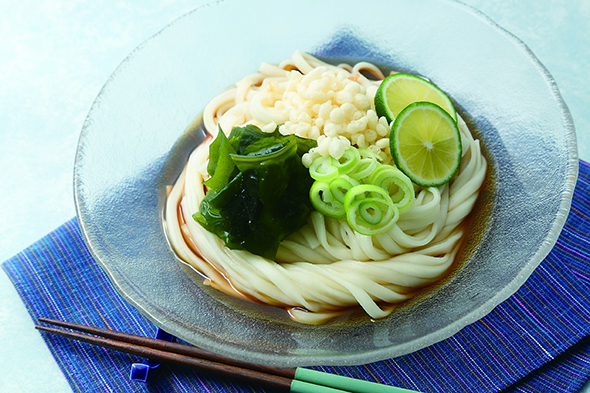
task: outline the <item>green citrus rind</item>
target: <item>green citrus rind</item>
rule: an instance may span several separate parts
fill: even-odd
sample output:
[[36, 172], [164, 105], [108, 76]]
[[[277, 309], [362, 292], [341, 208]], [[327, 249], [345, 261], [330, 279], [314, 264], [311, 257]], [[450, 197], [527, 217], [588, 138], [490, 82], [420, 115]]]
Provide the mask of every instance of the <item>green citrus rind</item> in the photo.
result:
[[449, 97], [440, 89], [432, 83], [424, 79], [414, 75], [402, 73], [387, 76], [380, 85], [376, 93], [374, 101], [376, 112], [379, 117], [385, 116], [389, 123], [395, 120], [401, 111], [409, 105], [415, 102], [431, 102], [441, 107], [456, 121], [456, 111]]
[[430, 102], [417, 102], [409, 105], [399, 113], [392, 126], [390, 137], [391, 154], [397, 167], [409, 177], [415, 184], [425, 187], [437, 187], [450, 181], [458, 170], [460, 164], [462, 153], [461, 137], [455, 120], [441, 107]]

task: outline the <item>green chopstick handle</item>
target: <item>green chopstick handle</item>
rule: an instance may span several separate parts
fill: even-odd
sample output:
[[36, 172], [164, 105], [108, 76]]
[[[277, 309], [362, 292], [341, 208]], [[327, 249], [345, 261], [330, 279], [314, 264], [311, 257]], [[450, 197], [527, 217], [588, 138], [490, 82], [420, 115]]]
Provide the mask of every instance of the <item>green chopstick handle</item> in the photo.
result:
[[[342, 391], [353, 393], [416, 393], [415, 391], [353, 378], [327, 373], [304, 368], [297, 368], [295, 374], [294, 382], [299, 381], [307, 382], [310, 384], [320, 385]], [[306, 393], [325, 392], [317, 390], [303, 390], [297, 392]], [[290, 391], [293, 392], [293, 384]], [[327, 390], [326, 393], [331, 391]]]
[[326, 386], [319, 385], [312, 383], [307, 382], [294, 379], [291, 384], [290, 391], [292, 393], [350, 393], [347, 391], [345, 391]]

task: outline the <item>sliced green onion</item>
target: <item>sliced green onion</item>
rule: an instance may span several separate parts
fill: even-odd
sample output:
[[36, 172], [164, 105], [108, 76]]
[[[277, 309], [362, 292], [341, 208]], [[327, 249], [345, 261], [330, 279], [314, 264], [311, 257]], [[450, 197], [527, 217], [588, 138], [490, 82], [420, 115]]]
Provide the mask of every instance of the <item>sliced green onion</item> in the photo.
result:
[[379, 161], [382, 161], [382, 159], [379, 155], [368, 149], [358, 149], [359, 154], [361, 159], [372, 158], [374, 158]]
[[344, 208], [346, 212], [346, 217], [348, 222], [354, 230], [361, 234], [369, 236], [383, 233], [390, 229], [397, 221], [399, 217], [399, 213], [397, 208], [393, 203], [388, 193], [380, 187], [373, 185], [363, 184], [354, 187], [346, 193], [344, 204]]
[[373, 184], [382, 188], [388, 192], [394, 204], [400, 211], [410, 207], [413, 203], [415, 199], [415, 194], [413, 185], [410, 179], [405, 174], [395, 167], [388, 165], [381, 165], [369, 176], [368, 183]]
[[382, 221], [383, 217], [383, 212], [381, 211], [381, 207], [378, 202], [372, 200], [368, 201], [362, 201], [359, 205], [359, 213], [361, 218], [367, 223], [371, 225], [378, 225]]
[[361, 158], [357, 166], [356, 167], [354, 172], [349, 173], [350, 176], [358, 181], [362, 181], [366, 177], [367, 177], [377, 168], [378, 164], [377, 159], [373, 157], [369, 158]]
[[310, 175], [313, 179], [325, 182], [328, 182], [332, 179], [338, 175], [338, 168], [332, 165], [332, 157], [319, 157], [314, 160], [311, 165], [309, 169]]
[[326, 216], [338, 219], [343, 219], [347, 216], [343, 204], [334, 198], [330, 190], [330, 186], [328, 183], [321, 181], [315, 181], [310, 190], [310, 199], [315, 209]]
[[357, 148], [351, 147], [344, 151], [344, 152], [340, 159], [336, 159], [332, 158], [332, 165], [336, 167], [341, 174], [346, 174], [354, 170], [358, 163], [360, 159], [360, 154]]
[[359, 185], [358, 181], [346, 175], [342, 174], [330, 181], [329, 185], [331, 193], [336, 200], [341, 203], [344, 203], [345, 194], [351, 189], [355, 186]]
[[361, 234], [370, 236], [386, 232], [397, 222], [400, 210], [409, 208], [413, 203], [415, 199], [414, 187], [410, 179], [396, 167], [378, 163], [382, 160], [379, 155], [367, 149], [358, 149], [351, 147], [345, 151], [340, 160], [328, 157], [322, 157], [315, 159], [310, 167], [310, 176], [316, 180], [312, 186], [310, 193], [310, 198], [314, 207], [321, 213], [329, 217], [340, 219], [346, 219], [353, 229]]

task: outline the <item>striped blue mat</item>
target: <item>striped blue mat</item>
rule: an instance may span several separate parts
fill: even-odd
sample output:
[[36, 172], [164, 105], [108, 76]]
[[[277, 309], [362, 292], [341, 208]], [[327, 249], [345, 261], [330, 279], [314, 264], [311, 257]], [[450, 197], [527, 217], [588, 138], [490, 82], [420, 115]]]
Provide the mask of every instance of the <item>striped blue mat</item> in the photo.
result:
[[[590, 165], [580, 161], [580, 173], [569, 218], [555, 247], [520, 290], [482, 319], [463, 329], [451, 338], [406, 356], [361, 366], [347, 367], [316, 367], [321, 370], [379, 382], [422, 392], [577, 392], [590, 375], [590, 295]], [[85, 245], [76, 219], [72, 219], [16, 256], [5, 262], [3, 266], [34, 319], [41, 316], [97, 326], [142, 335], [153, 336], [157, 328], [118, 295], [101, 269], [92, 258]], [[131, 363], [142, 360], [136, 357], [55, 336], [44, 336], [46, 343], [75, 392], [263, 392], [260, 388], [182, 367], [162, 365], [148, 383], [130, 382], [129, 371]]]

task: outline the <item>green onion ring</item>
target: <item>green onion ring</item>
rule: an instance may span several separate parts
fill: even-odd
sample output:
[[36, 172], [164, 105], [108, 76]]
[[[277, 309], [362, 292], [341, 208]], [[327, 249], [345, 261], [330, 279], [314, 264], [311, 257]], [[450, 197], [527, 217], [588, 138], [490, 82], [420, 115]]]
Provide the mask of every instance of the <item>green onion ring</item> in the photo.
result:
[[346, 193], [355, 186], [359, 185], [358, 181], [346, 175], [342, 174], [337, 177], [331, 180], [329, 184], [330, 190], [334, 198], [339, 202], [343, 204]]
[[338, 168], [332, 165], [332, 157], [319, 157], [313, 161], [309, 169], [310, 172], [310, 176], [314, 179], [319, 181], [328, 182], [332, 179], [338, 175]]
[[360, 148], [362, 149], [358, 149], [359, 154], [361, 159], [372, 158], [374, 158], [379, 161], [382, 161], [382, 158], [376, 153], [368, 149], [364, 149]]
[[[346, 193], [344, 204], [346, 216], [348, 222], [354, 230], [361, 234], [369, 236], [386, 232], [396, 223], [399, 217], [399, 212], [397, 208], [393, 203], [388, 193], [380, 187], [373, 185], [363, 184], [354, 187]], [[369, 209], [376, 209], [369, 213]], [[378, 209], [380, 213], [375, 213]]]
[[359, 181], [368, 176], [377, 168], [378, 164], [377, 160], [373, 157], [371, 158], [361, 158], [354, 172], [349, 173], [349, 176]]
[[411, 206], [415, 199], [415, 194], [413, 185], [410, 179], [405, 174], [395, 167], [387, 165], [380, 165], [369, 177], [368, 182], [384, 189], [388, 192], [393, 202], [398, 208], [400, 210], [405, 210]]
[[326, 216], [338, 219], [343, 219], [347, 216], [343, 204], [334, 198], [330, 190], [330, 187], [328, 183], [320, 181], [315, 181], [310, 190], [310, 199], [315, 209]]
[[337, 168], [339, 173], [343, 174], [347, 174], [355, 169], [360, 159], [360, 154], [357, 148], [352, 147], [347, 149], [346, 149], [340, 159], [332, 158], [332, 165]]
[[359, 206], [359, 214], [363, 221], [371, 225], [378, 225], [382, 221], [383, 217], [383, 213], [381, 207], [377, 201], [370, 200], [368, 201], [362, 201]]

